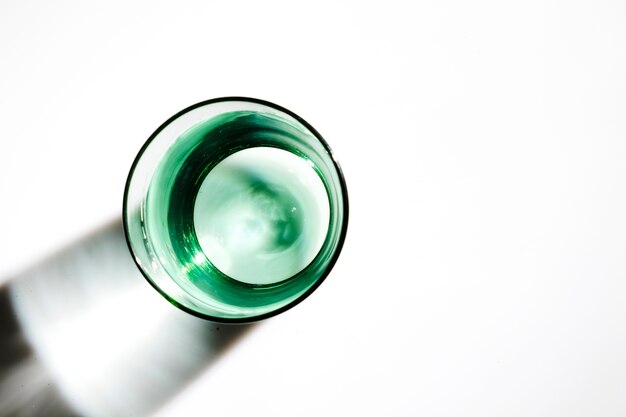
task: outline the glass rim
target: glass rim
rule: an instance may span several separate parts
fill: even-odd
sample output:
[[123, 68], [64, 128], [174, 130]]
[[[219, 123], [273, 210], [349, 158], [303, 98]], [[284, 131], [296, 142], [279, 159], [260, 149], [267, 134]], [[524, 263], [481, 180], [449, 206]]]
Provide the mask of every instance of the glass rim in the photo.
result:
[[[347, 232], [349, 213], [349, 202], [347, 188], [343, 172], [329, 145], [317, 130], [302, 118], [293, 112], [281, 106], [265, 100], [241, 96], [225, 96], [202, 101], [187, 107], [173, 115], [160, 125], [149, 137], [140, 149], [133, 161], [126, 180], [123, 197], [122, 218], [125, 240], [134, 263], [148, 283], [171, 304], [183, 311], [197, 317], [214, 322], [229, 324], [244, 324], [263, 320], [279, 314], [288, 310], [300, 303], [313, 293], [327, 277], [334, 266], [342, 250]], [[232, 318], [215, 316], [197, 311], [182, 304], [158, 286], [143, 268], [136, 258], [129, 235], [128, 216], [128, 195], [135, 170], [149, 146], [167, 126], [185, 114], [197, 108], [221, 102], [244, 102], [262, 105], [284, 113], [294, 118], [313, 134], [315, 138], [319, 141], [330, 158], [336, 171], [341, 191], [341, 199], [343, 206], [342, 222], [337, 244], [328, 264], [323, 272], [307, 290], [290, 302], [281, 307], [266, 313], [247, 317]]]

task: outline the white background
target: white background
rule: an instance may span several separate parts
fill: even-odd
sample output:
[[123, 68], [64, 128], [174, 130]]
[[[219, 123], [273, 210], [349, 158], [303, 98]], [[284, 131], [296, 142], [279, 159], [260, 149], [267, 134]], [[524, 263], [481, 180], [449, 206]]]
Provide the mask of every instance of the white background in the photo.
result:
[[4, 280], [120, 215], [124, 182], [134, 156], [150, 134], [172, 114], [200, 100], [227, 95], [245, 95], [269, 100], [296, 112], [317, 128], [332, 146], [345, 172], [351, 205], [349, 232], [341, 258], [327, 281], [303, 304], [256, 327], [160, 412], [159, 416], [327, 415], [496, 416], [626, 416], [626, 3], [622, 1], [529, 1], [319, 2], [108, 2], [4, 0], [0, 6], [0, 279]]

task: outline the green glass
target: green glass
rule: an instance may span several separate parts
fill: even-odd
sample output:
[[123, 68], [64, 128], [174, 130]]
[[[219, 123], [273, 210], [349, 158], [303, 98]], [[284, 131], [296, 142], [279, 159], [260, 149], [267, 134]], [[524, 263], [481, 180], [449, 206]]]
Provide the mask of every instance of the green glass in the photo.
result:
[[339, 166], [327, 144], [313, 128], [294, 113], [271, 103], [249, 98], [231, 97], [206, 101], [187, 108], [165, 122], [150, 138], [140, 151], [128, 177], [124, 199], [124, 227], [129, 247], [139, 268], [151, 284], [173, 304], [188, 312], [210, 320], [228, 322], [249, 322], [278, 314], [306, 298], [327, 277], [339, 254], [347, 231], [348, 205], [346, 185]]

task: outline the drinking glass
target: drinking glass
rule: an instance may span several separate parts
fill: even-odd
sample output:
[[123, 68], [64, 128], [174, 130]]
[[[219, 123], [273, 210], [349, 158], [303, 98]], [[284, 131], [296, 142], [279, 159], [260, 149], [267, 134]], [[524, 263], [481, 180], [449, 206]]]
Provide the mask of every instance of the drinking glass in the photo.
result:
[[158, 128], [141, 149], [130, 170], [124, 194], [123, 222], [127, 242], [137, 265], [150, 284], [174, 305], [196, 316], [219, 322], [249, 322], [266, 318], [289, 309], [311, 294], [327, 276], [338, 258], [346, 235], [348, 219], [348, 196], [343, 174], [328, 145], [316, 130], [293, 112], [269, 102], [245, 97], [226, 97], [201, 102], [179, 112]]

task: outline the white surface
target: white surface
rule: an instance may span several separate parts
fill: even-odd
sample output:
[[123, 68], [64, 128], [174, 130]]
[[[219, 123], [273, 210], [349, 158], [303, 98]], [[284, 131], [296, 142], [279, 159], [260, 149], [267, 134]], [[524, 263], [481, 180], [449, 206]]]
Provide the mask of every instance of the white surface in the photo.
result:
[[333, 273], [314, 295], [291, 311], [265, 323], [244, 338], [201, 378], [163, 409], [159, 417], [187, 415], [293, 415], [566, 416], [622, 416], [626, 414], [626, 121], [626, 4], [622, 1], [536, 1], [523, 2], [455, 1], [362, 3], [186, 2], [4, 2], [0, 10], [0, 280], [9, 276], [120, 214], [123, 185], [132, 160], [146, 138], [168, 117], [195, 101], [225, 95], [246, 95], [270, 100], [302, 115], [328, 139], [344, 168], [351, 196], [350, 228], [344, 251]]

